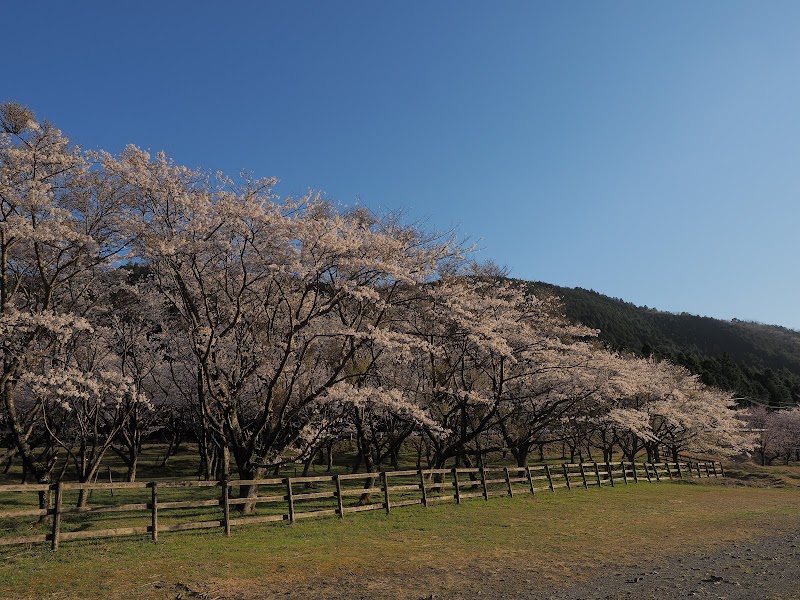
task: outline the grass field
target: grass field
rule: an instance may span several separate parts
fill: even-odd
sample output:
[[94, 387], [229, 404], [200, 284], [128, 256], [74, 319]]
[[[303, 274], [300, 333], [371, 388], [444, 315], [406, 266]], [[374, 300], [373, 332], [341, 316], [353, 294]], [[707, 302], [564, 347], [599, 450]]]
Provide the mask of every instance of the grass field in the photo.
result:
[[387, 516], [381, 512], [352, 515], [343, 520], [327, 519], [314, 522], [241, 527], [228, 539], [220, 532], [163, 534], [156, 545], [141, 537], [68, 543], [56, 554], [43, 547], [0, 550], [0, 597], [17, 598], [237, 598], [337, 596], [399, 598], [427, 597], [447, 589], [484, 590], [488, 598], [497, 584], [508, 590], [555, 585], [584, 577], [589, 578], [615, 565], [635, 565], [656, 557], [711, 549], [725, 544], [780, 532], [800, 525], [800, 468], [790, 467], [769, 472], [785, 482], [781, 487], [753, 476], [719, 482], [643, 484], [574, 491], [468, 501], [459, 506], [402, 507]]

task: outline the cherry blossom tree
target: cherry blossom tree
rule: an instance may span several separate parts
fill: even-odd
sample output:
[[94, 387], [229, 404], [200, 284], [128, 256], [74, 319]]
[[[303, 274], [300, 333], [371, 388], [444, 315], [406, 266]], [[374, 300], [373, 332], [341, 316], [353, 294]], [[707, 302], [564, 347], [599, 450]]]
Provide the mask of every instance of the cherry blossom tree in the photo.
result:
[[[91, 331], [95, 308], [95, 284], [124, 249], [128, 240], [121, 221], [127, 197], [99, 172], [90, 169], [90, 156], [70, 144], [60, 131], [48, 123], [39, 123], [28, 109], [16, 103], [7, 103], [0, 107], [0, 351], [2, 362], [0, 377], [3, 416], [9, 428], [10, 437], [26, 471], [42, 482], [48, 482], [57, 459], [57, 447], [44, 428], [43, 409], [32, 390], [38, 386], [103, 386], [103, 378], [98, 373], [86, 374], [79, 382], [74, 368], [57, 360], [64, 348], [80, 336]], [[21, 382], [25, 389], [18, 392]]]
[[240, 185], [228, 179], [216, 179], [175, 165], [162, 155], [154, 157], [131, 146], [118, 158], [104, 156], [105, 165], [138, 199], [138, 254], [146, 261], [165, 300], [176, 312], [167, 327], [184, 335], [196, 369], [197, 395], [206, 425], [231, 453], [241, 477], [251, 480], [284, 460], [284, 454], [309, 436], [319, 404], [347, 397], [355, 401], [395, 401], [392, 395], [371, 394], [353, 383], [364, 373], [353, 372], [354, 358], [367, 346], [399, 344], [389, 325], [395, 305], [404, 302], [407, 294], [434, 274], [439, 262], [460, 251], [452, 239], [434, 240], [415, 228], [402, 226], [392, 219], [380, 220], [363, 211], [339, 212], [314, 194], [297, 200], [278, 201], [271, 192], [274, 180], [244, 180]]

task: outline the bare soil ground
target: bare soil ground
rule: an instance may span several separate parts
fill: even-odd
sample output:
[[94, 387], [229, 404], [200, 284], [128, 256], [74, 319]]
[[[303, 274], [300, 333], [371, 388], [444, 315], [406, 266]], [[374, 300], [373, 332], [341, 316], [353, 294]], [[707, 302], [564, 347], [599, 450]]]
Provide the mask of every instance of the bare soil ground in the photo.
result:
[[[245, 600], [258, 597], [327, 598], [333, 600], [364, 600], [384, 597], [385, 592], [406, 588], [407, 598], [418, 600], [491, 599], [558, 600], [662, 600], [666, 598], [698, 598], [736, 600], [779, 600], [800, 599], [800, 532], [793, 532], [730, 545], [711, 553], [690, 553], [680, 556], [646, 558], [639, 567], [615, 568], [611, 566], [599, 568], [587, 580], [565, 588], [555, 582], [544, 583], [536, 577], [536, 569], [495, 569], [486, 564], [476, 564], [470, 569], [430, 568], [400, 579], [389, 576], [381, 578], [378, 566], [368, 581], [345, 572], [339, 579], [313, 582], [293, 588], [291, 592], [265, 591], [256, 596], [247, 595], [223, 596]], [[175, 598], [222, 598], [212, 591], [195, 590], [195, 594], [177, 594]], [[420, 592], [420, 587], [429, 587], [434, 580], [440, 582], [433, 593]]]

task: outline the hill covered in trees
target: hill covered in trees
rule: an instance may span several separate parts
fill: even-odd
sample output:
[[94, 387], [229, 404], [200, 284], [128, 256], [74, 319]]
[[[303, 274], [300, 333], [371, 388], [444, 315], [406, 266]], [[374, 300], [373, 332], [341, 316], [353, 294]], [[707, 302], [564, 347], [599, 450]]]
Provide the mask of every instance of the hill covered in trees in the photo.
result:
[[739, 397], [777, 407], [800, 403], [800, 332], [779, 326], [736, 320], [728, 321], [684, 313], [676, 314], [643, 307], [582, 288], [567, 288], [541, 282], [535, 282], [530, 285], [539, 293], [545, 292], [557, 295], [562, 299], [566, 315], [569, 319], [600, 330], [600, 340], [613, 349], [667, 358], [699, 374], [705, 383], [729, 390]]

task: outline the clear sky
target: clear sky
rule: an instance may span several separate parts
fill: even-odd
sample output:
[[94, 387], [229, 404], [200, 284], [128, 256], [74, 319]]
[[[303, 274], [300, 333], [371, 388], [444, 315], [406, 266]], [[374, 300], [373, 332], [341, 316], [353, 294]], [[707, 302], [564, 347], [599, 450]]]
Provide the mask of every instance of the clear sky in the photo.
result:
[[87, 147], [119, 151], [127, 142], [169, 153], [177, 162], [237, 173], [242, 169], [280, 178], [279, 195], [296, 195], [314, 187], [344, 205], [360, 202], [379, 212], [399, 209], [437, 229], [456, 227], [482, 246], [481, 256], [511, 267], [512, 276], [592, 289], [657, 309], [760, 321], [800, 328], [800, 34], [800, 2], [374, 2], [186, 2], [130, 2], [5, 2], [0, 8], [0, 99], [22, 101]]

